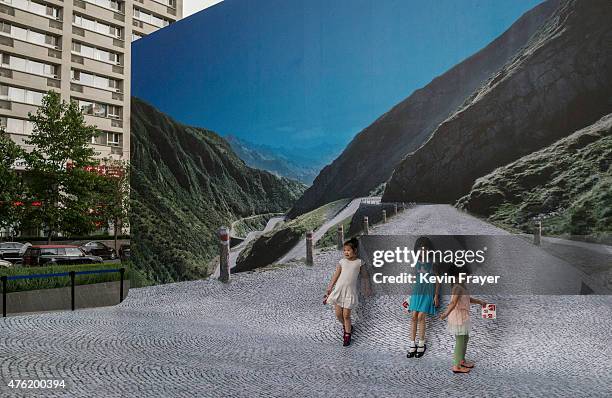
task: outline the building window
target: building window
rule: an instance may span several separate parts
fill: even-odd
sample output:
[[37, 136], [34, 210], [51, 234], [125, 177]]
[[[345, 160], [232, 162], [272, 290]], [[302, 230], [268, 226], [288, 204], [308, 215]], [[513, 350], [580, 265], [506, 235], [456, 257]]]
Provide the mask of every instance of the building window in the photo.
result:
[[161, 28], [169, 25], [170, 21], [166, 19], [144, 11], [140, 9], [135, 7], [133, 13], [134, 18], [139, 20]]
[[56, 65], [48, 64], [18, 57], [4, 53], [1, 53], [2, 67], [22, 72], [44, 76], [48, 77], [57, 78], [57, 72], [58, 68]]
[[11, 5], [12, 7], [36, 14], [56, 19], [61, 19], [60, 9], [55, 7], [50, 6], [33, 1], [29, 0], [0, 0], [3, 3]]
[[82, 100], [76, 100], [83, 114], [101, 117], [117, 118], [121, 118], [121, 107], [119, 106], [111, 105], [100, 103], [93, 102]]
[[8, 101], [24, 103], [37, 106], [41, 106], [44, 93], [10, 86], [4, 85], [0, 85], [0, 98]]
[[176, 0], [152, 0], [154, 1], [164, 5], [168, 6], [172, 8], [176, 8]]
[[122, 133], [115, 133], [107, 132], [107, 144], [110, 146], [121, 146]]
[[85, 1], [99, 6], [105, 8], [110, 9], [114, 11], [123, 12], [122, 4], [119, 2], [115, 0], [85, 0]]
[[57, 48], [58, 44], [58, 40], [57, 37], [41, 33], [28, 29], [23, 28], [13, 25], [3, 21], [0, 21], [0, 34], [19, 40], [28, 42], [39, 45], [48, 46], [52, 47]]
[[78, 14], [73, 14], [73, 21], [74, 25], [80, 26], [84, 29], [90, 30], [101, 34], [118, 38], [122, 38], [122, 29], [118, 27], [93, 20]]
[[2, 117], [0, 123], [5, 128], [6, 132], [14, 134], [28, 135], [32, 134], [33, 130], [33, 124], [27, 120]]
[[108, 117], [118, 119], [122, 119], [122, 109], [120, 106], [112, 105], [108, 105], [108, 109], [107, 114]]
[[119, 54], [109, 51], [97, 48], [80, 43], [76, 42], [72, 42], [72, 51], [82, 56], [92, 59], [98, 60], [104, 62], [115, 64], [120, 64], [120, 58]]
[[118, 80], [102, 76], [91, 74], [77, 70], [72, 69], [71, 72], [71, 80], [80, 84], [97, 88], [108, 90], [117, 91], [121, 91], [121, 82]]

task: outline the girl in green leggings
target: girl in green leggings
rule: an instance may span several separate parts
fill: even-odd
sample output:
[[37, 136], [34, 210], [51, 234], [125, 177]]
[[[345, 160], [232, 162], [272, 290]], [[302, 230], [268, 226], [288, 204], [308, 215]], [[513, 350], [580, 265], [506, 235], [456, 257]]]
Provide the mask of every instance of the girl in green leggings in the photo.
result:
[[468, 373], [474, 367], [474, 363], [466, 361], [465, 357], [471, 326], [469, 310], [471, 303], [478, 304], [482, 306], [487, 306], [484, 301], [470, 297], [464, 284], [457, 283], [453, 286], [450, 304], [445, 311], [440, 317], [442, 319], [448, 318], [448, 328], [451, 333], [455, 335], [456, 339], [454, 354], [452, 371], [455, 373]]

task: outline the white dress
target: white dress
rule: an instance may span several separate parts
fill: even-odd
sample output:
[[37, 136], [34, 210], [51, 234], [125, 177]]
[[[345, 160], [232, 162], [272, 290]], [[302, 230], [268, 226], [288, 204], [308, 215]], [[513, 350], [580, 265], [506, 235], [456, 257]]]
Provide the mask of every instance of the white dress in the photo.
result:
[[341, 267], [341, 273], [331, 293], [327, 299], [327, 303], [331, 305], [338, 305], [343, 308], [351, 309], [358, 304], [358, 294], [357, 283], [362, 263], [360, 259], [353, 260], [341, 259], [339, 263]]

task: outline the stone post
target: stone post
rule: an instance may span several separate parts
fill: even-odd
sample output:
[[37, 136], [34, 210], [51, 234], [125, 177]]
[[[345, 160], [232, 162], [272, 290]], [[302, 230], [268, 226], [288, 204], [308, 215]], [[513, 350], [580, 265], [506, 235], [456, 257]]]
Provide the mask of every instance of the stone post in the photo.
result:
[[369, 233], [369, 225], [368, 216], [364, 216], [363, 221], [362, 230], [363, 228], [363, 233], [364, 235], [368, 235]]
[[383, 209], [382, 212], [382, 219], [383, 223], [387, 223], [387, 214], [385, 209]]
[[221, 227], [218, 232], [219, 238], [219, 244], [220, 266], [220, 271], [219, 280], [223, 282], [229, 282], [230, 275], [229, 264], [229, 248], [230, 244], [229, 229], [226, 227]]
[[541, 219], [538, 219], [536, 222], [536, 229], [534, 233], [534, 245], [540, 245], [541, 243], [542, 227], [542, 223]]
[[313, 232], [309, 230], [306, 234], [306, 264], [311, 266], [314, 264], [313, 255]]
[[396, 202], [394, 205], [394, 215], [397, 215], [398, 213], [398, 206]]
[[343, 249], [344, 239], [344, 229], [342, 224], [339, 224], [337, 230], [337, 248], [338, 250], [342, 250]]

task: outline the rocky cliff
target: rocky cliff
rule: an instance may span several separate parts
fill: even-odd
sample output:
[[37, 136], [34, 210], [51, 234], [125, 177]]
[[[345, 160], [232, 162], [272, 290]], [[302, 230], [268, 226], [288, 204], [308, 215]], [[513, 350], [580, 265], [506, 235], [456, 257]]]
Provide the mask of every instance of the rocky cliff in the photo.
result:
[[458, 201], [458, 207], [486, 217], [490, 220], [530, 233], [533, 231], [533, 217], [540, 216], [547, 217], [544, 226], [546, 234], [594, 235], [609, 234], [612, 229], [612, 113], [597, 122], [547, 147], [500, 168], [487, 175], [477, 179], [469, 193]]
[[536, 7], [521, 17], [503, 34], [482, 50], [468, 58], [411, 95], [394, 107], [357, 135], [338, 158], [320, 172], [313, 184], [294, 206], [288, 216], [293, 217], [340, 198], [365, 195], [388, 179], [399, 162], [409, 153], [417, 149], [430, 135], [434, 129], [454, 111], [479, 87], [494, 73], [515, 56], [533, 34], [555, 10], [558, 4], [558, 0], [549, 0]]
[[146, 273], [148, 278], [160, 283], [204, 277], [208, 272], [205, 265], [217, 254], [216, 230], [223, 225], [229, 225], [231, 221], [248, 215], [286, 211], [305, 189], [302, 184], [267, 172], [247, 167], [236, 155], [225, 140], [213, 132], [180, 124], [141, 100], [132, 98], [131, 129], [132, 133], [131, 220], [133, 261], [136, 268]]
[[383, 200], [449, 203], [468, 193], [477, 178], [534, 151], [540, 149], [573, 132], [594, 122], [612, 110], [612, 7], [612, 2], [605, 0], [582, 1], [572, 0], [564, 2], [530, 40], [527, 46], [510, 62], [496, 73], [455, 112], [437, 127], [425, 144], [405, 158], [395, 170], [385, 189]]

